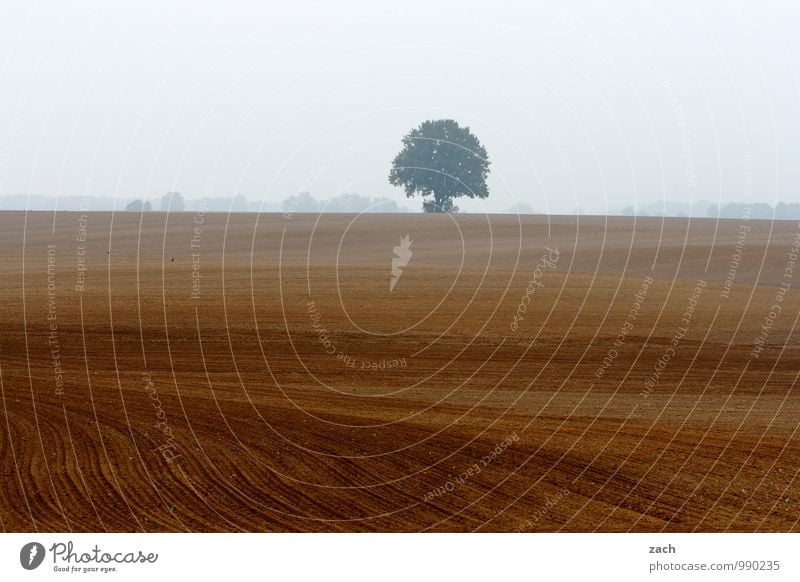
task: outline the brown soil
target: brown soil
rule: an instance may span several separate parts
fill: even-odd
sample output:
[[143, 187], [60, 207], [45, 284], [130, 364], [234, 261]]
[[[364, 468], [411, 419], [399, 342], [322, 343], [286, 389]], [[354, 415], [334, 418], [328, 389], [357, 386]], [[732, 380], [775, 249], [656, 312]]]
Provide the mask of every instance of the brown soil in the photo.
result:
[[[779, 290], [783, 281], [800, 287], [800, 265], [784, 279], [799, 224], [752, 221], [729, 296], [723, 294], [739, 238], [740, 222], [678, 219], [392, 215], [206, 215], [191, 249], [195, 214], [90, 213], [85, 224], [85, 286], [79, 284], [80, 213], [0, 213], [0, 474], [0, 529], [7, 531], [715, 531], [787, 531], [800, 529], [800, 396], [795, 385], [800, 367], [800, 345], [794, 332], [800, 311], [800, 289]], [[393, 291], [388, 290], [394, 248], [405, 233], [412, 237], [412, 256]], [[679, 328], [699, 281], [704, 281], [684, 335]], [[647, 274], [654, 278], [633, 320], [635, 296]], [[558, 250], [557, 264], [535, 270], [547, 247]], [[531, 280], [537, 280], [521, 318], [511, 325]], [[58, 386], [52, 358], [56, 341], [63, 384]], [[654, 385], [647, 385], [663, 355], [670, 354]], [[48, 297], [48, 244], [55, 264]], [[761, 334], [765, 348], [754, 358], [752, 345]], [[201, 278], [193, 290], [193, 251]]]

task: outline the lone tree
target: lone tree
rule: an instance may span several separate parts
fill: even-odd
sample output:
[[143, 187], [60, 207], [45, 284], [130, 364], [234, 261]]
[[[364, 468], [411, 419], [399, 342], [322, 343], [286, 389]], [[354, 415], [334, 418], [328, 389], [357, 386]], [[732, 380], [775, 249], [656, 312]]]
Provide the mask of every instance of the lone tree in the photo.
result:
[[420, 126], [410, 131], [403, 139], [403, 148], [394, 159], [388, 181], [395, 186], [403, 185], [408, 198], [418, 194], [433, 199], [423, 200], [423, 211], [428, 212], [457, 212], [458, 208], [454, 205], [453, 200], [463, 196], [482, 199], [488, 196], [487, 178], [490, 164], [485, 149], [467, 127], [460, 127], [456, 121], [449, 119], [422, 122]]

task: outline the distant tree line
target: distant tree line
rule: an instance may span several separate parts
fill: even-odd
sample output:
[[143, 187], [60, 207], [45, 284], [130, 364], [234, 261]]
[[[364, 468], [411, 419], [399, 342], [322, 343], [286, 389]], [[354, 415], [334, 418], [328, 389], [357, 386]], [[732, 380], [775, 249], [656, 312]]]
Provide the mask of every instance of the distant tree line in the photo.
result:
[[283, 201], [282, 208], [285, 213], [324, 212], [358, 213], [363, 212], [385, 212], [389, 213], [402, 212], [407, 212], [406, 208], [398, 206], [396, 202], [387, 198], [372, 198], [352, 193], [348, 193], [326, 200], [317, 200], [308, 192], [301, 192]]
[[720, 206], [715, 204], [710, 206], [707, 214], [709, 217], [732, 218], [742, 218], [745, 216], [754, 219], [800, 220], [800, 203], [788, 203], [780, 202], [774, 208], [771, 204], [761, 203], [748, 204], [742, 203], [730, 203]]
[[[286, 213], [321, 212], [337, 212], [348, 213], [371, 212], [408, 212], [407, 208], [398, 206], [396, 202], [387, 198], [372, 198], [352, 193], [347, 193], [325, 200], [317, 200], [308, 192], [301, 192], [287, 198], [281, 203], [280, 208]], [[231, 197], [205, 197], [201, 200], [185, 200], [180, 192], [168, 192], [161, 198], [160, 211], [179, 212], [195, 209], [201, 201], [205, 211], [216, 212], [254, 212], [258, 211], [271, 212], [278, 210], [278, 206], [273, 203], [248, 202], [241, 193]], [[152, 202], [140, 199], [136, 199], [127, 203], [124, 210], [136, 212], [147, 212], [153, 210]]]
[[[162, 196], [161, 201], [160, 210], [166, 212], [181, 212], [185, 210], [185, 204], [184, 199], [181, 193], [171, 191]], [[140, 199], [136, 199], [129, 202], [125, 208], [126, 211], [142, 212], [152, 211], [152, 202]]]
[[736, 219], [740, 219], [746, 216], [753, 219], [800, 220], [800, 203], [790, 203], [780, 202], [775, 206], [765, 203], [728, 203], [720, 205], [707, 201], [698, 201], [692, 204], [669, 201], [656, 202], [637, 207], [629, 206], [622, 210], [622, 215], [631, 216], [702, 217]]

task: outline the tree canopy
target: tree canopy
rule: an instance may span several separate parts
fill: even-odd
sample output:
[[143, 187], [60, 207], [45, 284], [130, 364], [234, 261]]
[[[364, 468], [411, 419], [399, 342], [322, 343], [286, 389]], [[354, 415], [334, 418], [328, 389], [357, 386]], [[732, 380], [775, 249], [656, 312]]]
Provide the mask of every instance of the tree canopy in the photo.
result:
[[403, 139], [403, 147], [394, 159], [389, 176], [389, 182], [396, 186], [403, 186], [407, 196], [412, 197], [418, 194], [423, 197], [423, 208], [425, 212], [453, 212], [458, 210], [453, 201], [458, 197], [486, 198], [489, 194], [486, 182], [490, 164], [486, 151], [467, 126], [462, 128], [454, 119], [427, 120], [418, 127], [411, 130]]

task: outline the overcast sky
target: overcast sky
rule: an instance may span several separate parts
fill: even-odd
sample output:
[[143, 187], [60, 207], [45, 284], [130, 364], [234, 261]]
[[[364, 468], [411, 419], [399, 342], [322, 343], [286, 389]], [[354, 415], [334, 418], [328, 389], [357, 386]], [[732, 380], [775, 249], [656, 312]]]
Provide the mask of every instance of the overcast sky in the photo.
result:
[[345, 192], [402, 199], [403, 191], [388, 184], [387, 173], [404, 133], [425, 119], [452, 118], [470, 127], [486, 147], [492, 162], [489, 199], [458, 204], [465, 210], [502, 210], [519, 201], [548, 212], [602, 211], [661, 200], [800, 201], [800, 34], [800, 10], [795, 2], [467, 2], [463, 0], [287, 2], [73, 2], [16, 1], [0, 3], [0, 194], [139, 196], [179, 190], [188, 198], [242, 193], [249, 199], [277, 202], [302, 189], [321, 199]]

